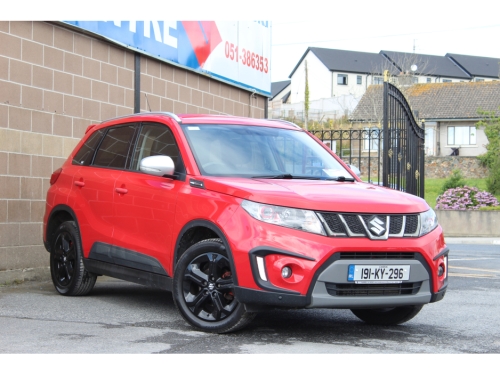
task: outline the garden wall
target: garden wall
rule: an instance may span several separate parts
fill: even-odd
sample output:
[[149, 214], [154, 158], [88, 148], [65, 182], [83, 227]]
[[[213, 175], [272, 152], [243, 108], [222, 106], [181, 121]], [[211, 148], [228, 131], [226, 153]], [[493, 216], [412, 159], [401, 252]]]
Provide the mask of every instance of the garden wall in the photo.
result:
[[[429, 156], [425, 158], [425, 178], [448, 178], [454, 169], [460, 170], [464, 178], [483, 178], [489, 175], [486, 167], [481, 166], [480, 161], [475, 157], [452, 156], [436, 157]], [[368, 157], [361, 157], [360, 164], [358, 161], [359, 157], [352, 157], [351, 160], [344, 158], [345, 162], [354, 165], [360, 169], [362, 177], [365, 181], [368, 177], [368, 165], [370, 165], [370, 180], [377, 180], [378, 169], [382, 174], [382, 159], [379, 160], [377, 157], [371, 157], [370, 163]], [[380, 179], [382, 179], [382, 175], [380, 175]]]
[[451, 210], [436, 210], [438, 221], [441, 226], [446, 237], [500, 237], [500, 211], [479, 211], [469, 210], [465, 211]]

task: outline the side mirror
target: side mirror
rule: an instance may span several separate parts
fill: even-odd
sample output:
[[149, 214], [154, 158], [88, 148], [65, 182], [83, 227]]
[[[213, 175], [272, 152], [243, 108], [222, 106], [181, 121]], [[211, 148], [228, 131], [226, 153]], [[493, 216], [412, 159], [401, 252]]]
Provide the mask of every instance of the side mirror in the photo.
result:
[[360, 178], [361, 178], [361, 173], [360, 171], [356, 166], [348, 164], [349, 168]]
[[169, 176], [173, 176], [175, 168], [174, 162], [169, 156], [161, 155], [157, 155], [155, 156], [150, 156], [145, 158], [140, 161], [140, 170], [145, 173], [148, 174], [161, 177], [166, 175]]

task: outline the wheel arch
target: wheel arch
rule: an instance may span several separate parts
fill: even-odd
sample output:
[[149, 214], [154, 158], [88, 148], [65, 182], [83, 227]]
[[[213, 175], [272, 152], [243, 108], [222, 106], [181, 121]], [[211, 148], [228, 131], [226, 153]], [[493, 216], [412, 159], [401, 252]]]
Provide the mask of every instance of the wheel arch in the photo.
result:
[[[193, 220], [185, 225], [180, 232], [175, 245], [174, 255], [172, 261], [172, 275], [174, 274], [176, 265], [181, 257], [189, 247], [201, 241], [212, 238], [218, 238], [222, 241], [231, 264], [233, 270], [236, 269], [230, 246], [224, 233], [218, 226], [211, 222], [206, 220]], [[234, 271], [234, 280], [236, 286], [237, 284], [237, 273]]]
[[45, 236], [46, 240], [44, 241], [44, 245], [47, 251], [51, 252], [52, 237], [55, 231], [59, 226], [62, 223], [66, 221], [74, 221], [79, 232], [79, 227], [77, 218], [74, 212], [69, 206], [60, 204], [54, 207], [51, 212], [48, 219], [47, 224]]

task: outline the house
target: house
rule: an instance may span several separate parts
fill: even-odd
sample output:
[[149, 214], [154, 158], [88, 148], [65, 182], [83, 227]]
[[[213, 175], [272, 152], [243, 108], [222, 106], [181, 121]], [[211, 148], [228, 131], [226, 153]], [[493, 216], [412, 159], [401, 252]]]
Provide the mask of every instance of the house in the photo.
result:
[[292, 117], [286, 115], [291, 110], [295, 115], [304, 111], [306, 64], [307, 68], [309, 95], [309, 119], [337, 118], [351, 113], [369, 86], [383, 83], [383, 71], [388, 70], [392, 76], [391, 81], [402, 87], [408, 87], [417, 83], [454, 83], [476, 81], [488, 81], [499, 79], [500, 59], [494, 58], [453, 54], [449, 53], [444, 56], [429, 55], [382, 50], [378, 53], [373, 53], [309, 47], [300, 59], [290, 74], [287, 89], [290, 93], [285, 102], [273, 100], [271, 117]]
[[309, 47], [294, 68], [289, 76], [291, 80], [291, 103], [304, 100], [305, 82], [305, 65], [308, 64], [308, 83], [311, 101], [332, 97], [352, 96], [359, 99], [370, 85], [383, 82], [382, 76], [384, 69], [389, 69], [394, 76], [399, 73], [395, 68], [388, 65], [384, 57], [380, 54], [332, 49]]
[[270, 108], [279, 107], [281, 103], [285, 103], [289, 102], [290, 98], [290, 86], [291, 80], [284, 80], [286, 81], [271, 82], [271, 97], [268, 99]]
[[382, 55], [399, 70], [399, 76], [406, 76], [411, 77], [411, 81], [402, 84], [429, 83], [434, 83], [457, 82], [470, 81], [470, 75], [454, 61], [445, 56], [426, 55], [422, 54], [387, 51], [383, 50], [379, 52]]
[[477, 82], [481, 81], [498, 80], [500, 76], [500, 59], [496, 58], [463, 55], [457, 54], [447, 53], [446, 57], [455, 62], [458, 66], [469, 74], [471, 80]]
[[[481, 82], [434, 83], [416, 84], [406, 90], [407, 99], [418, 122], [425, 121], [425, 140], [426, 156], [445, 156], [450, 155], [454, 152], [461, 156], [476, 156], [486, 152], [485, 146], [488, 142], [483, 129], [474, 126], [481, 118], [477, 110], [496, 111], [500, 116], [500, 81], [485, 81]], [[368, 128], [380, 125], [383, 102], [383, 86], [370, 86], [364, 95], [350, 117], [350, 121], [358, 126]]]

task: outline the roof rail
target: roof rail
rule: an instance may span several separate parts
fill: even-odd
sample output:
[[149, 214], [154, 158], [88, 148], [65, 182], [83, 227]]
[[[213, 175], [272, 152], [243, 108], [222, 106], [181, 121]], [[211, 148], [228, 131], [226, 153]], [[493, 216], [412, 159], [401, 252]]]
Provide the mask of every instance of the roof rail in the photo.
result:
[[277, 121], [285, 123], [297, 128], [302, 129], [300, 126], [292, 122], [280, 119], [267, 119], [265, 120], [272, 121]]
[[102, 123], [110, 121], [119, 120], [117, 119], [127, 118], [131, 116], [135, 116], [154, 115], [164, 115], [169, 117], [172, 118], [179, 123], [182, 123], [182, 121], [176, 114], [169, 112], [144, 112], [140, 113], [136, 113], [134, 114], [117, 117], [105, 120], [100, 123]]

